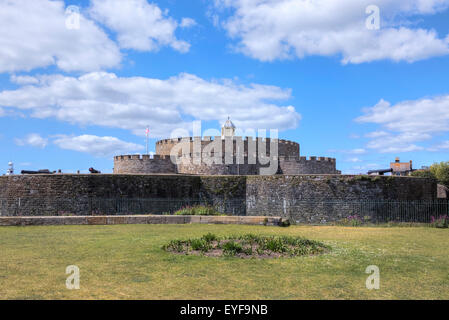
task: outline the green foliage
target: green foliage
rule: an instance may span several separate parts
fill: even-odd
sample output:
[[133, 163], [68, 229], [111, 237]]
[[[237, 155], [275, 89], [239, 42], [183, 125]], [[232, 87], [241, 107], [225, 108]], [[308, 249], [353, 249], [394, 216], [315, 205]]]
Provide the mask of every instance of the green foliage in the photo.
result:
[[218, 238], [215, 234], [209, 233], [205, 235], [201, 238], [207, 242], [212, 242], [218, 240]]
[[192, 239], [190, 242], [191, 249], [194, 250], [198, 250], [204, 252], [206, 252], [210, 250], [211, 248], [211, 246], [209, 242], [203, 239]]
[[163, 249], [166, 250], [171, 250], [175, 252], [179, 252], [179, 253], [184, 251], [184, 247], [186, 242], [181, 240], [173, 240], [168, 243], [168, 244], [163, 246]]
[[194, 206], [186, 206], [180, 209], [173, 214], [176, 215], [194, 215], [213, 216], [218, 216], [222, 215], [220, 212], [216, 211], [214, 207], [210, 206], [198, 205]]
[[446, 162], [436, 163], [431, 166], [429, 170], [423, 170], [415, 171], [411, 173], [411, 176], [415, 177], [428, 178], [436, 179], [439, 183], [449, 187], [449, 161]]
[[279, 238], [270, 238], [265, 244], [265, 248], [268, 250], [275, 252], [279, 252], [281, 253], [287, 251], [287, 247], [285, 243]]
[[445, 162], [437, 163], [433, 164], [430, 168], [430, 171], [436, 178], [439, 182], [440, 183], [448, 187], [449, 187], [449, 161]]
[[223, 252], [225, 255], [233, 256], [243, 251], [243, 249], [242, 245], [234, 241], [230, 241], [225, 243], [222, 245]]
[[431, 220], [430, 226], [436, 228], [448, 228], [449, 226], [449, 216], [445, 215], [446, 216], [441, 216], [437, 218], [433, 217], [432, 218], [432, 222]]
[[265, 236], [250, 234], [220, 238], [213, 234], [209, 233], [198, 239], [191, 239], [184, 241], [176, 240], [163, 247], [164, 250], [178, 253], [183, 252], [188, 254], [191, 251], [200, 251], [205, 254], [212, 250], [221, 249], [224, 256], [234, 256], [238, 255], [251, 256], [268, 256], [277, 255], [286, 256], [307, 255], [323, 253], [331, 248], [319, 242], [306, 239], [300, 237], [284, 236]]
[[279, 226], [282, 227], [288, 227], [292, 224], [290, 220], [283, 220], [279, 222]]
[[[337, 225], [346, 226], [357, 227], [362, 225], [363, 224], [363, 220], [356, 214], [355, 214], [342, 219], [337, 222]], [[365, 216], [364, 218], [366, 218]]]
[[435, 175], [429, 170], [419, 170], [411, 173], [410, 176], [415, 177], [423, 178], [427, 178], [436, 179]]

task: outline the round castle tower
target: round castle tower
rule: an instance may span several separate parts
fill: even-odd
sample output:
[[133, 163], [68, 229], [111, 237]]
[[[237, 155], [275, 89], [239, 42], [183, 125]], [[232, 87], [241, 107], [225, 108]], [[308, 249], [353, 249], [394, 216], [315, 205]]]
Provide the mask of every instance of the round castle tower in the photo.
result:
[[203, 175], [258, 175], [262, 170], [275, 164], [278, 169], [272, 173], [288, 175], [303, 174], [341, 174], [336, 169], [336, 160], [332, 158], [316, 157], [300, 157], [300, 147], [298, 143], [291, 141], [279, 139], [243, 137], [235, 136], [235, 126], [229, 118], [221, 129], [222, 135], [214, 137], [191, 137], [160, 140], [156, 142], [156, 153], [153, 158], [148, 155], [122, 155], [114, 157], [114, 173], [119, 174], [180, 174]]

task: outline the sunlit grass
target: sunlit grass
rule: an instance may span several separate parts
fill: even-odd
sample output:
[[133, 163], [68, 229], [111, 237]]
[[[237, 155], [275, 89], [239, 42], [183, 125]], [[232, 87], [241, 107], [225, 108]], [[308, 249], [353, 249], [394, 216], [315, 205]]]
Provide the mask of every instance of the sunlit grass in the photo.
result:
[[[4, 227], [0, 227], [0, 299], [449, 299], [449, 230], [429, 228], [361, 228], [325, 226], [293, 226], [288, 228], [228, 225], [117, 225], [109, 226]], [[172, 240], [199, 237], [210, 232], [222, 237], [234, 234], [293, 235], [321, 241], [332, 247], [330, 253], [314, 256], [274, 259], [241, 259], [229, 257], [221, 258], [176, 255], [162, 250], [162, 246]], [[365, 286], [365, 268], [370, 265], [377, 265], [380, 269], [381, 282], [380, 290], [367, 290]], [[68, 265], [77, 265], [81, 272], [81, 290], [68, 290], [65, 286], [66, 275], [65, 270]]]

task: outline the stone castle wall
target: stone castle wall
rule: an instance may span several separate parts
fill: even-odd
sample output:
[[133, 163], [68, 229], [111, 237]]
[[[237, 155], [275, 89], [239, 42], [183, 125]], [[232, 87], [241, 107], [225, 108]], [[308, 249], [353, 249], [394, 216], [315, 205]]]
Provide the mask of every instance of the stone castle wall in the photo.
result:
[[[227, 137], [223, 139], [219, 137], [191, 138], [182, 138], [161, 140], [156, 143], [156, 154], [153, 159], [148, 156], [129, 155], [115, 156], [114, 161], [114, 173], [121, 174], [138, 174], [171, 173], [201, 175], [261, 175], [261, 168], [266, 168], [271, 165], [266, 163], [270, 160], [278, 161], [279, 167], [278, 171], [269, 173], [286, 174], [341, 174], [336, 168], [336, 160], [332, 158], [314, 157], [308, 159], [299, 156], [300, 152], [299, 144], [291, 141], [266, 138], [267, 139], [257, 138]], [[174, 165], [170, 155], [172, 153], [183, 159]], [[274, 143], [277, 143], [277, 156], [270, 156]], [[207, 162], [212, 156], [222, 161]], [[266, 155], [265, 160], [261, 160], [258, 155]], [[236, 160], [238, 155], [241, 160]]]
[[125, 155], [123, 156], [118, 156], [114, 157], [114, 173], [117, 174], [164, 174], [177, 173], [177, 169], [168, 156], [163, 156], [155, 155], [153, 159], [148, 155]]
[[279, 173], [286, 175], [311, 174], [341, 174], [341, 172], [336, 169], [336, 159], [332, 158], [322, 157], [311, 157], [308, 159], [305, 157], [294, 158], [290, 157], [279, 157]]
[[[191, 154], [195, 153], [194, 145], [201, 146], [201, 150], [204, 150], [210, 144], [220, 139], [221, 143], [220, 150], [215, 150], [215, 152], [220, 152], [224, 154], [226, 149], [226, 140], [229, 139], [232, 143], [232, 153], [233, 155], [237, 154], [238, 147], [241, 153], [248, 155], [249, 146], [258, 154], [260, 144], [264, 144], [267, 154], [270, 154], [270, 146], [272, 141], [276, 141], [269, 138], [264, 139], [262, 138], [253, 139], [252, 137], [235, 137], [223, 139], [220, 135], [216, 137], [204, 137], [202, 140], [201, 137], [193, 137], [161, 140], [156, 143], [156, 154], [169, 156], [172, 149], [180, 144], [184, 143], [188, 146], [185, 148], [189, 151], [183, 154], [187, 153]], [[298, 143], [281, 139], [276, 139], [278, 143], [278, 155], [280, 156], [299, 157], [300, 151], [300, 147]]]
[[[270, 166], [268, 164], [262, 166], [255, 157], [251, 160], [247, 157], [243, 157], [238, 165], [236, 157], [230, 158], [228, 163], [226, 157], [219, 157], [220, 163], [209, 164], [202, 158], [194, 161], [191, 154], [180, 158], [179, 164], [174, 165], [169, 156], [163, 156], [155, 155], [153, 159], [146, 155], [141, 156], [137, 155], [132, 155], [118, 156], [114, 157], [114, 173], [119, 174], [168, 174], [173, 173], [199, 175], [259, 175], [261, 168]], [[336, 169], [336, 160], [332, 158], [316, 157], [311, 157], [308, 159], [305, 157], [284, 157], [282, 156], [278, 158], [278, 169], [277, 174], [291, 175], [306, 174], [340, 174], [341, 172]]]
[[[189, 199], [195, 201], [205, 201], [213, 203], [224, 203], [226, 213], [254, 216], [261, 215], [291, 217], [300, 222], [315, 223], [334, 221], [358, 213], [346, 205], [352, 201], [409, 200], [435, 200], [437, 195], [437, 183], [431, 179], [407, 177], [380, 177], [329, 175], [298, 175], [254, 176], [198, 176], [176, 175], [123, 175], [119, 174], [101, 175], [21, 175], [0, 177], [0, 216], [71, 215], [111, 214], [108, 210], [116, 210], [121, 200], [143, 199], [147, 201], [154, 200], [147, 212], [142, 212], [140, 201], [127, 203], [126, 214], [158, 214], [169, 211], [181, 199]], [[100, 207], [101, 203], [110, 203], [109, 207]], [[328, 203], [335, 200], [335, 206]]]

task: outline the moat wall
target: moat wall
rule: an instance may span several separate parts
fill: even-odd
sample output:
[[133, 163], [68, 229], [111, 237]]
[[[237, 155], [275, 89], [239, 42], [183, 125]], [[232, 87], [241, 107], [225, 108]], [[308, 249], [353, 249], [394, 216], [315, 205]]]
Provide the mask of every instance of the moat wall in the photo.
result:
[[[221, 202], [226, 203], [226, 213], [254, 216], [262, 215], [292, 217], [297, 221], [314, 223], [335, 221], [355, 213], [344, 208], [337, 210], [328, 206], [320, 206], [316, 203], [334, 201], [341, 203], [363, 200], [436, 200], [437, 190], [436, 182], [430, 179], [399, 177], [383, 177], [324, 175], [229, 176], [142, 175], [65, 175], [29, 175], [5, 176], [0, 177], [0, 216], [73, 215], [109, 214], [111, 212], [100, 212], [96, 205], [100, 200], [109, 199], [116, 205], [118, 199], [154, 199], [152, 209], [145, 213], [162, 213], [167, 211], [169, 206], [181, 199], [214, 203]], [[129, 207], [127, 214], [141, 213], [138, 207]]]

